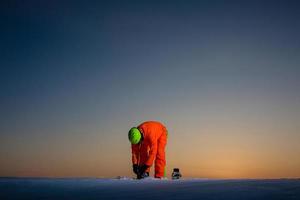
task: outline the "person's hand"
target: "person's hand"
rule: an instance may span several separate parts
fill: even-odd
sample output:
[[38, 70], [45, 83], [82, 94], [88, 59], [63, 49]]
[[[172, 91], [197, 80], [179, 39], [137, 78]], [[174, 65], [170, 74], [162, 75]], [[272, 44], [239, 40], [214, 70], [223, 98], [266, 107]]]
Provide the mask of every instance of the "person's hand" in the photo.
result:
[[139, 170], [139, 166], [137, 164], [133, 164], [132, 168], [133, 166], [133, 172], [136, 174], [138, 174]]
[[149, 167], [148, 165], [143, 165], [139, 167], [139, 172], [140, 174], [144, 174], [145, 172]]

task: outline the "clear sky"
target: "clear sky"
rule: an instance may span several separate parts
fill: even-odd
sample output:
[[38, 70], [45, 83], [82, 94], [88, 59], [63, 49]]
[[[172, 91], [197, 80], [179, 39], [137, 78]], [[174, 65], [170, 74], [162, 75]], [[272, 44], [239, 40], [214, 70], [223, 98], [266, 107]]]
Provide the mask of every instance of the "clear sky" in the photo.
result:
[[7, 1], [0, 2], [0, 176], [48, 176], [53, 177], [87, 176], [98, 177], [131, 176], [131, 155], [127, 133], [131, 127], [148, 120], [157, 120], [165, 124], [169, 131], [169, 139], [167, 147], [167, 170], [169, 175], [174, 167], [180, 168], [184, 177], [250, 178], [300, 177], [300, 31], [300, 4], [296, 1], [191, 1], [47, 1]]

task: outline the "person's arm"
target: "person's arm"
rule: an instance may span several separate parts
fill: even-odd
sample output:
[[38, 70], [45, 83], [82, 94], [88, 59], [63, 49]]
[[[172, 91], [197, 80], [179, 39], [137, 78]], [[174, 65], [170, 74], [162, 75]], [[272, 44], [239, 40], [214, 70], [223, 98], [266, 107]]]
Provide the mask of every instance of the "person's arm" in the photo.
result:
[[137, 165], [139, 162], [139, 144], [133, 144], [131, 145], [132, 153], [132, 163], [133, 165]]

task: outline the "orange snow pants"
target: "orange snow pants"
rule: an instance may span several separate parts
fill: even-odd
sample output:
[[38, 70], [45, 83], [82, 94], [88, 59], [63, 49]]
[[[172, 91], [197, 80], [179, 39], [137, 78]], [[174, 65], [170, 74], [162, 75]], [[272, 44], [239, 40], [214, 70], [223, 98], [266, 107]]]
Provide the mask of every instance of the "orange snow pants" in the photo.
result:
[[[165, 176], [166, 157], [165, 156], [165, 149], [167, 142], [167, 133], [164, 133], [158, 138], [157, 143], [157, 151], [154, 159], [154, 168], [155, 172], [154, 176], [157, 178], [160, 178]], [[139, 165], [142, 165], [147, 164], [148, 166], [150, 165], [146, 163], [146, 161], [149, 157], [149, 150], [148, 148], [147, 153], [143, 151], [140, 152], [140, 161]], [[150, 166], [146, 171], [146, 172], [150, 172]]]
[[165, 148], [167, 141], [167, 133], [165, 133], [161, 135], [161, 136], [158, 140], [158, 144], [157, 152], [155, 160], [155, 177], [157, 178], [164, 177], [165, 175], [165, 168], [166, 164], [165, 153]]

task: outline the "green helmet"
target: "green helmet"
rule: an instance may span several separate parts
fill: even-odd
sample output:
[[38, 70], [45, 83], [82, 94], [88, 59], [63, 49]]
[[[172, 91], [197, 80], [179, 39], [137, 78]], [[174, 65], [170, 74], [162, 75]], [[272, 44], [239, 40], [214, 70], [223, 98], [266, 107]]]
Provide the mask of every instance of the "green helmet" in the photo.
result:
[[129, 141], [133, 144], [136, 144], [140, 142], [141, 138], [142, 137], [140, 132], [138, 128], [134, 127], [132, 128], [131, 128], [128, 134]]

